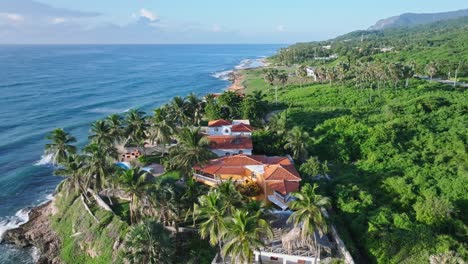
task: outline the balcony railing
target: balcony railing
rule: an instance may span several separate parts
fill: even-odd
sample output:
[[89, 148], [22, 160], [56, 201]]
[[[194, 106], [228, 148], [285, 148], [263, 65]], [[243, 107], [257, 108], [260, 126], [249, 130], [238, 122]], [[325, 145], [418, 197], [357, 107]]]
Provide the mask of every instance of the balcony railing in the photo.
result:
[[[219, 184], [223, 182], [228, 181], [228, 179], [224, 179], [214, 178], [213, 176], [209, 175], [204, 175], [196, 173], [194, 173], [193, 176], [198, 179], [210, 182], [217, 184]], [[236, 184], [239, 184], [245, 182], [245, 180], [243, 179], [241, 180], [234, 180], [232, 181]]]

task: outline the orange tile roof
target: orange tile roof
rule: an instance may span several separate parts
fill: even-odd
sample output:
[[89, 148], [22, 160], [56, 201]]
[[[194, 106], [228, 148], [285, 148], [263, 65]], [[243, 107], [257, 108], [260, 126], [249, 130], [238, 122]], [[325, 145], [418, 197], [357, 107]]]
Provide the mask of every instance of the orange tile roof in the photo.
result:
[[229, 175], [237, 175], [246, 177], [250, 175], [250, 171], [244, 166], [255, 165], [263, 165], [264, 170], [263, 177], [270, 188], [284, 195], [291, 192], [297, 191], [299, 188], [299, 182], [301, 181], [301, 177], [294, 167], [294, 164], [286, 157], [271, 157], [256, 155], [251, 156], [247, 155], [236, 155], [232, 156], [227, 156], [211, 160], [207, 165], [202, 166], [196, 165], [193, 169], [212, 175], [222, 174]]
[[281, 181], [268, 181], [266, 182], [270, 188], [284, 195], [285, 195], [291, 192], [295, 192], [299, 190], [299, 181], [291, 181], [283, 180]]
[[210, 139], [210, 144], [209, 148], [212, 149], [233, 149], [237, 150], [242, 149], [253, 149], [253, 146], [252, 139], [247, 137], [227, 136], [208, 136], [209, 141]]
[[295, 169], [294, 166], [290, 166], [284, 167], [282, 165], [276, 164], [274, 165], [266, 165], [264, 169], [264, 176], [265, 180], [269, 181], [270, 180], [285, 180], [296, 181], [300, 181], [301, 179], [299, 175]]
[[231, 128], [231, 132], [251, 132], [253, 131], [253, 127], [249, 125], [242, 123], [238, 123], [240, 124], [233, 125]]
[[223, 119], [219, 119], [217, 120], [209, 121], [208, 126], [211, 127], [218, 127], [222, 126], [231, 125], [231, 122], [228, 121]]

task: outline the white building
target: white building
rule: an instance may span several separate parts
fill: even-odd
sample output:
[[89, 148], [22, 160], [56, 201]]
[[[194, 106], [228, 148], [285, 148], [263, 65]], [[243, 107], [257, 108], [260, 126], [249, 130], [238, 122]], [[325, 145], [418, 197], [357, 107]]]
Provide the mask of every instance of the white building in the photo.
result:
[[251, 137], [252, 131], [253, 133], [253, 128], [250, 124], [250, 120], [233, 120], [232, 122], [222, 119], [217, 119], [219, 120], [210, 121], [208, 125], [208, 136], [244, 136]]

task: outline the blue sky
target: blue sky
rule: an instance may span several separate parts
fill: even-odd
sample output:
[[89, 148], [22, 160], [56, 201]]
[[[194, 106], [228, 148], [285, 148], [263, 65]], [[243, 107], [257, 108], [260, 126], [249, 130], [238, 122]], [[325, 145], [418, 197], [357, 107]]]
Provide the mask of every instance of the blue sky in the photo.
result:
[[291, 43], [332, 38], [340, 34], [359, 29], [365, 29], [380, 19], [408, 12], [417, 13], [426, 13], [448, 11], [468, 8], [467, 0], [389, 0], [385, 1], [357, 0], [350, 1], [276, 0], [240, 0], [234, 1], [212, 0], [59, 0], [0, 0], [0, 43]]

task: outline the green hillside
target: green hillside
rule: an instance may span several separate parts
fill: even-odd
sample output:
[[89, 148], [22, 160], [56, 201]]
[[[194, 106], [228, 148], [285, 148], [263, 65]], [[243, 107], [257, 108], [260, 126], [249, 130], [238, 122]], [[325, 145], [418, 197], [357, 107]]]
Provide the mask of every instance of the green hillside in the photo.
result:
[[[283, 65], [303, 64], [312, 65], [334, 65], [340, 61], [352, 64], [359, 62], [397, 62], [414, 65], [417, 74], [425, 75], [425, 66], [431, 62], [437, 64], [436, 76], [447, 77], [450, 73], [452, 77], [459, 66], [459, 76], [468, 78], [468, 17], [461, 18], [408, 28], [396, 28], [379, 31], [355, 31], [327, 41], [304, 43], [300, 43], [281, 50], [272, 58], [273, 62]], [[336, 59], [323, 59], [336, 54]]]

